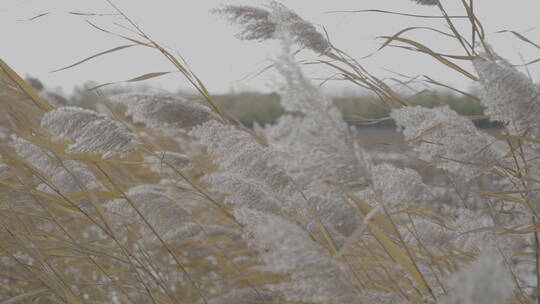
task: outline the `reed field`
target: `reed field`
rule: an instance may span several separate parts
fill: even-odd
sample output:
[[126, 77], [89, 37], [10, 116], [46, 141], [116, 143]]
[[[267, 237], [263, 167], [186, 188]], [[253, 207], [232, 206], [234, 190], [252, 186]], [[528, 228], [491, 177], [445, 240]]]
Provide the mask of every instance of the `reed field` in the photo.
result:
[[[153, 90], [150, 86], [133, 92], [113, 91], [108, 84], [96, 85], [77, 98], [64, 99], [13, 69], [8, 61], [0, 60], [0, 304], [14, 303], [293, 304], [324, 303], [432, 303], [455, 304], [540, 303], [539, 241], [540, 175], [540, 86], [490, 46], [483, 23], [477, 16], [473, 0], [461, 0], [461, 16], [450, 15], [439, 0], [413, 0], [417, 5], [432, 6], [435, 16], [404, 16], [439, 20], [440, 27], [408, 28], [383, 38], [381, 49], [398, 47], [418, 53], [467, 78], [480, 90], [467, 92], [428, 77], [399, 79], [401, 88], [421, 83], [431, 89], [411, 94], [396, 90], [395, 80], [379, 78], [339, 46], [332, 43], [331, 34], [274, 0], [260, 6], [224, 5], [210, 12], [236, 28], [239, 40], [278, 41], [281, 48], [267, 69], [281, 76], [276, 94], [245, 93], [233, 95], [213, 95], [185, 60], [153, 38], [111, 1], [111, 9], [129, 25], [129, 36], [94, 25], [96, 31], [117, 37], [120, 47], [104, 51], [64, 67], [73, 70], [99, 56], [119, 56], [126, 47], [148, 48], [167, 60], [196, 93], [189, 96]], [[303, 74], [307, 64], [332, 70], [332, 76], [368, 92], [367, 96], [331, 98], [322, 93], [319, 85]], [[437, 45], [426, 45], [409, 37], [419, 30], [429, 30], [458, 45], [459, 53], [437, 53]], [[150, 71], [125, 82], [136, 83], [171, 73]], [[535, 39], [513, 31], [513, 40], [540, 48]], [[312, 60], [296, 60], [299, 53], [311, 55]], [[377, 11], [381, 14], [401, 14], [397, 12]]]

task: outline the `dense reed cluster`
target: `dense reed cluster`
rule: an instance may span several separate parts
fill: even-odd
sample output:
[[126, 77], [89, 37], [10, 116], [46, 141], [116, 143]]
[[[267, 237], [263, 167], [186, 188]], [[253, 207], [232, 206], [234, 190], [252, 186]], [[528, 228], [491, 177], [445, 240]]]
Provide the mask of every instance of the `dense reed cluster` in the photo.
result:
[[[454, 27], [451, 36], [460, 43], [477, 76], [445, 59], [440, 61], [482, 85], [481, 101], [487, 118], [499, 124], [498, 135], [479, 130], [472, 121], [446, 106], [432, 107], [412, 106], [405, 94], [399, 94], [342, 51], [334, 47], [316, 27], [276, 1], [262, 7], [227, 5], [213, 11], [240, 26], [239, 38], [258, 41], [277, 40], [282, 46], [272, 65], [283, 81], [277, 88], [286, 113], [275, 124], [245, 128], [219, 108], [197, 77], [162, 47], [140, 32], [150, 43], [139, 43], [165, 55], [202, 95], [195, 101], [173, 95], [153, 92], [108, 96], [107, 102], [89, 110], [48, 100], [51, 95], [37, 92], [2, 60], [0, 74], [0, 110], [2, 129], [0, 149], [0, 303], [208, 303], [217, 304], [260, 303], [531, 303], [539, 297], [538, 185], [540, 176], [539, 139], [540, 88], [484, 42], [484, 32], [470, 5], [463, 2], [475, 35], [460, 34]], [[319, 63], [337, 70], [345, 80], [372, 91], [387, 110], [409, 148], [402, 155], [366, 148], [358, 136], [362, 129], [351, 127], [333, 102], [305, 75], [295, 56], [298, 47], [316, 52]], [[446, 14], [440, 1], [414, 1], [429, 6]], [[449, 25], [453, 25], [451, 18], [440, 18]], [[442, 55], [427, 52], [440, 60]]]

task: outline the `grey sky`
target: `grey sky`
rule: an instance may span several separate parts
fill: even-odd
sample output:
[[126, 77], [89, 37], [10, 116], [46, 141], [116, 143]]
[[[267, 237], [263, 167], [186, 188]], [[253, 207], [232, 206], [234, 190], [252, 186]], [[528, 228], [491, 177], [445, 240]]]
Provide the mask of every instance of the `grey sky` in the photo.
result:
[[[75, 68], [55, 73], [51, 71], [97, 53], [127, 43], [89, 27], [85, 18], [110, 30], [126, 32], [113, 24], [119, 20], [112, 17], [85, 17], [69, 15], [68, 11], [102, 13], [112, 13], [111, 7], [103, 0], [0, 0], [0, 28], [2, 32], [1, 57], [20, 73], [39, 77], [47, 86], [60, 87], [69, 92], [72, 86], [92, 80], [102, 83], [129, 79], [149, 72], [166, 71], [174, 69], [159, 54], [142, 48], [132, 48], [85, 63]], [[213, 92], [225, 92], [232, 88], [237, 90], [248, 89], [267, 90], [273, 79], [267, 73], [252, 79], [238, 80], [265, 67], [277, 49], [275, 44], [238, 41], [233, 37], [237, 29], [217, 16], [208, 13], [209, 9], [224, 3], [256, 4], [256, 1], [176, 0], [155, 0], [151, 1], [115, 0], [114, 3], [120, 7], [154, 39], [179, 52]], [[404, 28], [414, 26], [435, 26], [440, 29], [446, 29], [441, 20], [429, 20], [371, 13], [353, 14], [327, 12], [337, 10], [379, 9], [422, 14], [436, 14], [438, 9], [414, 5], [410, 0], [283, 0], [282, 2], [301, 16], [317, 25], [324, 25], [335, 45], [358, 58], [372, 53], [382, 42], [374, 38], [381, 35], [391, 35]], [[488, 34], [488, 40], [500, 54], [517, 64], [522, 62], [519, 53], [526, 62], [540, 57], [540, 51], [508, 34], [496, 34], [497, 31], [508, 29], [519, 31], [539, 44], [540, 3], [536, 0], [476, 0], [475, 6]], [[385, 69], [409, 75], [427, 74], [438, 80], [466, 89], [470, 81], [457, 73], [450, 72], [432, 59], [404, 50], [390, 48], [361, 61], [371, 72], [382, 77], [391, 76]], [[442, 53], [452, 54], [461, 53], [454, 42], [420, 30], [406, 36], [422, 42]], [[188, 86], [179, 74], [174, 74], [147, 82], [164, 89], [171, 90]], [[446, 0], [445, 4], [452, 14], [460, 14], [458, 0]], [[310, 69], [310, 76], [330, 76], [330, 71], [319, 68]], [[537, 80], [540, 70], [540, 63], [530, 66], [533, 79]], [[18, 21], [46, 12], [51, 14], [31, 21]], [[315, 58], [315, 54], [305, 51], [304, 58]], [[329, 84], [334, 90], [341, 87], [336, 84]]]

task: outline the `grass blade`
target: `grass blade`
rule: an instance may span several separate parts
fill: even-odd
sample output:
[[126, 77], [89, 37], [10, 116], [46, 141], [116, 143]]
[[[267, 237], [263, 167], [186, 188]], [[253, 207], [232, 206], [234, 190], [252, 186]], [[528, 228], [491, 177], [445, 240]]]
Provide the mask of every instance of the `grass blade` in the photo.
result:
[[136, 44], [130, 44], [128, 45], [124, 45], [113, 48], [96, 54], [79, 61], [75, 63], [59, 69], [51, 71], [52, 73], [68, 69], [78, 65], [95, 58], [103, 55], [121, 50], [131, 47], [136, 46]]

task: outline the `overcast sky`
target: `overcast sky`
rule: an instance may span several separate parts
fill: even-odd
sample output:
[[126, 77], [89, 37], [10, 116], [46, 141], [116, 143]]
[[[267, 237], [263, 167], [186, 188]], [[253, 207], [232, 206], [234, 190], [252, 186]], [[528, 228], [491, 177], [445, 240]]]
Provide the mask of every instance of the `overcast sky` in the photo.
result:
[[[73, 86], [92, 80], [102, 83], [129, 79], [146, 73], [173, 70], [172, 66], [158, 53], [142, 48], [129, 48], [117, 53], [109, 54], [71, 69], [55, 73], [49, 72], [97, 53], [127, 43], [120, 39], [100, 32], [88, 25], [85, 20], [89, 20], [109, 30], [126, 32], [114, 24], [120, 21], [117, 17], [92, 17], [71, 15], [67, 12], [101, 13], [106, 14], [114, 12], [105, 0], [0, 0], [1, 57], [23, 76], [29, 74], [39, 78], [48, 86], [61, 88], [68, 93]], [[113, 0], [153, 38], [181, 54], [211, 91], [218, 93], [232, 90], [270, 90], [273, 81], [270, 74], [263, 74], [255, 78], [246, 77], [264, 68], [277, 49], [275, 44], [240, 41], [234, 38], [237, 28], [207, 11], [221, 4], [233, 3], [253, 4], [262, 3], [257, 1], [197, 0], [155, 0], [149, 1]], [[376, 36], [391, 35], [404, 28], [414, 26], [433, 26], [446, 31], [442, 20], [412, 18], [372, 13], [330, 13], [336, 11], [378, 9], [429, 15], [438, 13], [437, 8], [414, 5], [410, 0], [283, 0], [281, 2], [321, 28], [325, 27], [335, 45], [358, 58], [371, 54], [382, 43]], [[539, 58], [540, 51], [506, 33], [495, 33], [502, 30], [517, 30], [539, 44], [540, 2], [536, 0], [475, 0], [475, 6], [488, 34], [488, 40], [500, 54], [517, 64]], [[387, 70], [409, 75], [427, 74], [436, 79], [461, 88], [468, 88], [470, 81], [458, 73], [450, 72], [434, 60], [402, 49], [389, 48], [360, 61], [372, 73], [383, 77], [392, 75]], [[462, 55], [462, 51], [455, 47], [456, 43], [422, 30], [405, 36], [422, 42], [441, 53]], [[173, 90], [188, 86], [179, 74], [173, 74], [147, 82], [162, 89]], [[460, 0], [446, 0], [445, 4], [452, 14], [464, 14], [458, 7]], [[316, 68], [308, 72], [314, 77], [328, 77], [332, 71]], [[540, 69], [538, 64], [530, 66], [532, 77], [538, 81]], [[43, 13], [49, 14], [31, 21], [21, 21]], [[315, 58], [315, 54], [305, 51], [303, 58]], [[335, 90], [342, 87], [336, 84], [328, 84]]]

